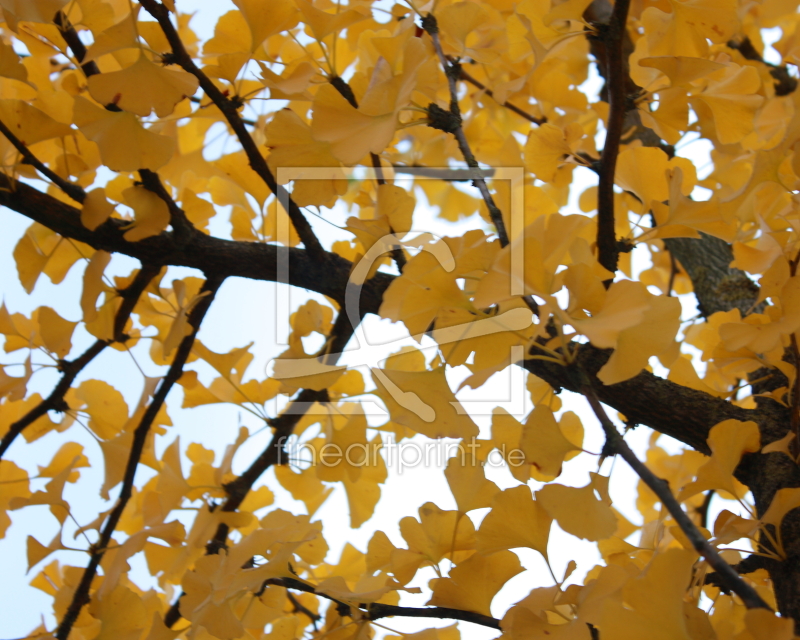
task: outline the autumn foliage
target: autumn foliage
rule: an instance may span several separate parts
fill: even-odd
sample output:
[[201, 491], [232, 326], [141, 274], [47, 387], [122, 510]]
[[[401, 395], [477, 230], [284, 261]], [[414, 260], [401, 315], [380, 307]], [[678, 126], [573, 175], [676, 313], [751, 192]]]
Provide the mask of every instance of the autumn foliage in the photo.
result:
[[[54, 604], [30, 637], [64, 640], [364, 639], [392, 634], [392, 617], [437, 618], [415, 640], [454, 640], [477, 624], [508, 640], [549, 639], [781, 640], [793, 638], [800, 622], [800, 199], [799, 13], [793, 0], [503, 0], [497, 1], [237, 0], [203, 42], [176, 0], [0, 0], [0, 141], [2, 214], [31, 220], [13, 251], [19, 282], [37, 306], [28, 314], [0, 305], [5, 354], [0, 371], [0, 536], [12, 531], [19, 511], [49, 508], [52, 530], [26, 532], [29, 576], [3, 574], [4, 582], [32, 581]], [[377, 530], [365, 548], [328, 549], [325, 530], [342, 525], [313, 518], [332, 490], [346, 493], [351, 528], [370, 521], [390, 475], [381, 447], [411, 441], [459, 443], [443, 472], [457, 509], [447, 510], [421, 496], [418, 516], [400, 520], [399, 537]], [[254, 368], [252, 344], [219, 353], [204, 322], [232, 278], [274, 283], [316, 295], [272, 319], [290, 330], [286, 347], [267, 372]], [[504, 611], [492, 601], [506, 582], [526, 570], [514, 550], [529, 549], [543, 557], [572, 536], [597, 544], [598, 564], [555, 571]], [[202, 412], [221, 402], [253, 415], [272, 440], [254, 452], [249, 429], [224, 424], [230, 446], [217, 452], [171, 435], [172, 412]], [[534, 409], [520, 417], [498, 407], [481, 429], [447, 374], [468, 369], [462, 388], [481, 389], [498, 372], [524, 369]], [[421, 348], [406, 346], [370, 369], [358, 360], [359, 324], [374, 314], [402, 326]], [[610, 503], [609, 474], [622, 466], [637, 473], [636, 518], [629, 520]], [[74, 486], [86, 469], [102, 470], [91, 499], [102, 505], [92, 521], [76, 521]], [[114, 362], [137, 361], [136, 404], [110, 382]], [[44, 280], [71, 290], [79, 316], [40, 295]], [[633, 452], [625, 438], [634, 429], [653, 429], [647, 456]], [[486, 460], [505, 459], [507, 489], [486, 478]], [[576, 487], [562, 480], [575, 459], [592, 469]], [[292, 514], [273, 497], [279, 486], [306, 508]], [[462, 223], [446, 238], [427, 232], [434, 219]], [[315, 456], [298, 465], [288, 449], [301, 441]], [[705, 140], [711, 161], [703, 166], [688, 142]], [[602, 433], [602, 450], [585, 451], [584, 434]], [[364, 399], [385, 407], [388, 419], [367, 415]], [[589, 421], [566, 409], [576, 403], [592, 408]], [[407, 605], [415, 592], [426, 605]]]

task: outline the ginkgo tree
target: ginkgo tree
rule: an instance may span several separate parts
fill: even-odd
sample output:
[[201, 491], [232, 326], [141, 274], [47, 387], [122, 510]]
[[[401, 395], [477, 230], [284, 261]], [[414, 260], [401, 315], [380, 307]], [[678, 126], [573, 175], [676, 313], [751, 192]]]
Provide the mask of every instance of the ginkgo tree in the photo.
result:
[[[46, 505], [59, 525], [52, 541], [29, 531], [26, 551], [33, 585], [53, 597], [52, 615], [30, 637], [105, 639], [370, 638], [393, 615], [485, 625], [510, 639], [733, 638], [737, 640], [793, 638], [800, 619], [800, 346], [800, 116], [796, 76], [800, 55], [796, 1], [616, 0], [428, 1], [237, 0], [202, 43], [178, 0], [1, 0], [0, 131], [2, 214], [31, 220], [12, 252], [21, 286], [33, 297], [45, 277], [57, 285], [80, 273], [79, 319], [44, 303], [28, 315], [0, 306], [0, 329], [9, 358], [0, 370], [0, 533], [7, 534], [18, 511]], [[388, 476], [381, 444], [415, 438], [454, 439], [461, 445], [444, 472], [457, 509], [426, 503], [398, 524], [402, 541], [377, 530], [365, 549], [348, 548], [334, 563], [315, 513], [335, 485], [346, 493], [352, 528], [371, 519]], [[253, 370], [250, 345], [215, 353], [202, 323], [231, 278], [275, 283], [320, 294], [276, 319], [290, 327], [288, 344], [269, 375]], [[565, 533], [596, 543], [601, 560], [578, 582], [560, 574], [498, 613], [492, 599], [507, 581], [524, 570], [515, 549], [532, 549], [546, 560], [555, 522]], [[235, 461], [249, 433], [240, 430], [223, 454], [172, 437], [170, 412], [229, 404], [258, 416], [273, 438], [244, 468]], [[446, 373], [457, 366], [470, 370], [463, 386], [479, 390], [496, 373], [522, 366], [535, 407], [521, 419], [498, 407], [483, 431], [459, 402]], [[400, 324], [416, 342], [437, 345], [433, 358], [406, 346], [364, 374], [354, 356], [341, 364], [363, 319], [373, 314]], [[77, 523], [65, 492], [86, 467], [102, 469], [101, 508], [92, 521]], [[639, 522], [631, 522], [610, 504], [608, 458], [637, 473]], [[144, 363], [138, 404], [130, 407], [98, 361], [133, 355]], [[440, 238], [425, 231], [429, 216], [471, 220], [471, 230]], [[710, 168], [675, 152], [681, 141], [701, 138], [712, 147]], [[500, 453], [514, 481], [503, 491], [485, 475], [486, 460]], [[576, 456], [595, 467], [584, 487], [558, 482]], [[594, 413], [590, 422], [562, 409], [561, 390], [577, 393]], [[633, 427], [653, 429], [645, 460], [630, 448], [625, 435]], [[306, 506], [295, 514], [275, 504], [266, 476]], [[327, 238], [310, 219], [342, 221], [346, 240]], [[292, 464], [287, 445], [300, 439], [313, 455], [311, 464]], [[34, 391], [38, 372], [57, 369], [59, 379], [49, 392]], [[420, 631], [414, 638], [455, 640], [458, 627]], [[59, 448], [30, 469], [22, 461], [53, 440]], [[583, 433], [603, 433], [603, 451], [583, 451]], [[366, 415], [365, 396], [385, 406], [388, 420]], [[773, 62], [765, 61], [767, 29], [778, 29]], [[678, 294], [694, 296], [699, 314], [684, 315]], [[427, 606], [404, 606], [404, 594], [422, 590]], [[597, 96], [583, 84], [593, 69], [603, 81]], [[660, 446], [659, 433], [685, 445], [678, 453]], [[139, 585], [132, 564], [150, 571], [150, 586]], [[593, 184], [573, 180], [579, 167], [597, 175]], [[711, 523], [711, 501], [727, 505]]]

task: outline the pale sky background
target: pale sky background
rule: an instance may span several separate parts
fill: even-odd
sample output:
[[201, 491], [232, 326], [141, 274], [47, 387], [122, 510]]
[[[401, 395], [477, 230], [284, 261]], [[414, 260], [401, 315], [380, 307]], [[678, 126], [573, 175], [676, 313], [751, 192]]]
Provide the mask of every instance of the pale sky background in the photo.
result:
[[[415, 516], [422, 503], [431, 501], [444, 510], [456, 507], [440, 468], [419, 466], [399, 473], [392, 468], [373, 518], [357, 530], [350, 530], [345, 490], [338, 486], [314, 517], [324, 522], [324, 536], [331, 548], [327, 561], [335, 562], [346, 541], [364, 552], [374, 530], [384, 530], [396, 546], [405, 546], [396, 524], [405, 516]], [[11, 514], [14, 523], [1, 543], [5, 579], [0, 582], [0, 638], [22, 638], [39, 623], [41, 611], [52, 629], [51, 598], [26, 583], [56, 556], [65, 564], [86, 565], [86, 554], [62, 551], [41, 563], [26, 577], [25, 539], [30, 534], [46, 545], [57, 532], [56, 522], [45, 507], [30, 507]], [[216, 299], [199, 335], [203, 343], [216, 352], [224, 352], [255, 340], [255, 359], [246, 377], [261, 377], [270, 360], [284, 349], [274, 344], [277, 331], [285, 332], [286, 317], [272, 317], [277, 285], [229, 278]], [[19, 285], [12, 250], [28, 225], [28, 219], [5, 209], [0, 214], [4, 231], [0, 236], [0, 273], [4, 274], [0, 293], [10, 312], [28, 313], [40, 305], [50, 305], [68, 320], [80, 320], [79, 298], [83, 268], [76, 264], [62, 284], [55, 286], [43, 275], [31, 297]], [[234, 439], [239, 425], [248, 426], [252, 432], [264, 427], [253, 416], [233, 406], [213, 405], [187, 410], [180, 409], [180, 391], [173, 390], [167, 405], [175, 426], [156, 442], [158, 455], [179, 436], [184, 447], [193, 440], [219, 452]], [[11, 450], [9, 458], [35, 475], [37, 464], [46, 464], [64, 441], [78, 438], [97, 467], [81, 470], [81, 480], [64, 492], [80, 524], [92, 520], [103, 506], [96, 493], [103, 476], [99, 446], [78, 426], [63, 434], [51, 434], [29, 446], [20, 437]], [[498, 617], [535, 587], [552, 585], [552, 579], [538, 552], [521, 549], [518, 554], [526, 571], [511, 579], [494, 599], [492, 610]], [[109, 350], [97, 358], [81, 379], [95, 376], [110, 383], [122, 392], [131, 408], [141, 392], [141, 376], [131, 360]], [[559, 531], [554, 523], [549, 550], [553, 570], [560, 579], [569, 560], [575, 559], [579, 566], [569, 582], [579, 582], [599, 559], [595, 545]], [[622, 461], [606, 461], [601, 471], [606, 476], [613, 465], [611, 493], [615, 506], [637, 524], [641, 521], [633, 505], [637, 478]], [[217, 17], [234, 6], [228, 1], [176, 0], [181, 12], [198, 12], [191, 24], [203, 41], [209, 37]], [[603, 443], [601, 430], [582, 397], [563, 392], [564, 409], [580, 414], [585, 428], [584, 450], [599, 453]], [[520, 371], [498, 373], [486, 387], [469, 395], [469, 389], [458, 393], [460, 400], [502, 398], [509, 383], [525, 385]], [[583, 454], [567, 464], [557, 483], [584, 487], [590, 471], [597, 471], [597, 456]], [[441, 235], [459, 235], [476, 224], [476, 215], [456, 226], [440, 222], [418, 204], [415, 223]], [[242, 471], [269, 441], [269, 432], [263, 431], [247, 441], [235, 460], [234, 471]], [[280, 488], [271, 469], [262, 480], [276, 493], [275, 507], [305, 514], [305, 507]], [[450, 620], [381, 619], [386, 628], [407, 631], [453, 624]], [[367, 335], [402, 336], [405, 328], [371, 316], [363, 323]], [[597, 179], [589, 170], [577, 169], [571, 202], [562, 213], [578, 213], [577, 196]], [[479, 640], [497, 637], [500, 632], [461, 622], [462, 637]], [[46, 396], [58, 377], [52, 370], [36, 374], [30, 387]], [[682, 149], [701, 168], [708, 160], [708, 143], [696, 142]], [[507, 468], [487, 468], [487, 476], [502, 488], [516, 485]], [[651, 432], [643, 427], [628, 434], [628, 441], [641, 457]], [[143, 589], [154, 583], [140, 558], [134, 561], [131, 576]], [[139, 262], [115, 255], [112, 273], [128, 274]], [[310, 220], [325, 244], [331, 237], [332, 227], [312, 216]], [[322, 298], [298, 289], [291, 291], [292, 310], [309, 297]], [[188, 269], [171, 269], [164, 283], [178, 277], [203, 275]], [[76, 331], [72, 355], [81, 352], [90, 339]], [[430, 569], [420, 572], [410, 586], [423, 586], [435, 575]], [[423, 606], [428, 597], [403, 595], [402, 605]], [[633, 252], [636, 272], [649, 266], [642, 251]], [[693, 297], [683, 296], [685, 319], [695, 314]], [[490, 423], [489, 415], [473, 415], [485, 437]], [[448, 376], [454, 389], [466, 375], [465, 367]], [[201, 370], [201, 379], [208, 383], [210, 368], [194, 362], [187, 368]], [[150, 476], [146, 469], [136, 474], [139, 486]], [[488, 510], [470, 513], [476, 526]], [[3, 357], [4, 363], [21, 361], [17, 352]], [[662, 436], [661, 444], [677, 451], [677, 447]], [[722, 508], [723, 501], [714, 499], [713, 512]], [[430, 360], [432, 342], [423, 343]], [[156, 376], [158, 369], [151, 366], [145, 373]], [[72, 537], [66, 533], [62, 541], [69, 546]], [[534, 491], [542, 485], [531, 480]], [[369, 376], [364, 375], [369, 389], [372, 385]], [[592, 87], [600, 86], [595, 76]]]

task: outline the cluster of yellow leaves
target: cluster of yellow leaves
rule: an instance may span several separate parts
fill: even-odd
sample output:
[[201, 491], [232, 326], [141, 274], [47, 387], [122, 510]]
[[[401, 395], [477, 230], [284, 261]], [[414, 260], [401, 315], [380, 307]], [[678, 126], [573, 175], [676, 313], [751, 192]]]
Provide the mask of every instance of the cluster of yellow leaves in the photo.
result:
[[[421, 32], [411, 7], [293, 0], [236, 0], [201, 48], [186, 16], [165, 0], [186, 48], [221, 91], [246, 107], [254, 141], [280, 185], [289, 185], [294, 202], [334, 222], [337, 203], [352, 214], [339, 226], [353, 237], [330, 248], [353, 263], [358, 285], [386, 263], [393, 244], [409, 259], [384, 296], [379, 314], [403, 325], [419, 343], [428, 335], [439, 347], [433, 362], [409, 348], [372, 369], [373, 394], [389, 411], [385, 425], [370, 425], [361, 406], [350, 401], [367, 389], [360, 372], [326, 362], [334, 315], [345, 311], [313, 300], [292, 314], [289, 342], [269, 377], [250, 377], [251, 344], [219, 354], [198, 339], [180, 381], [185, 409], [228, 402], [267, 420], [266, 402], [302, 389], [327, 390], [331, 402], [313, 406], [293, 432], [314, 461], [276, 466], [275, 479], [306, 508], [307, 516], [271, 509], [275, 497], [265, 485], [251, 491], [236, 513], [217, 508], [234, 476], [234, 457], [251, 436], [244, 427], [221, 457], [197, 443], [155, 447], [172, 423], [165, 409], [158, 414], [140, 460], [152, 473], [136, 488], [93, 586], [91, 605], [80, 613], [73, 634], [85, 638], [301, 638], [320, 602], [308, 593], [288, 601], [285, 588], [264, 582], [288, 577], [350, 606], [399, 602], [399, 592], [432, 572], [429, 604], [491, 616], [494, 595], [524, 569], [512, 549], [531, 548], [547, 559], [551, 527], [597, 544], [604, 562], [587, 572], [583, 585], [566, 583], [573, 568], [555, 586], [535, 589], [502, 616], [502, 635], [512, 640], [551, 636], [589, 639], [593, 627], [604, 637], [789, 639], [790, 624], [705, 587], [716, 604], [712, 616], [699, 609], [698, 560], [648, 488], [639, 486], [640, 528], [612, 507], [607, 477], [592, 472], [582, 488], [557, 484], [565, 463], [583, 451], [583, 425], [543, 381], [530, 377], [529, 389], [537, 406], [522, 422], [498, 408], [485, 440], [447, 381], [448, 366], [469, 368], [463, 386], [475, 388], [531, 350], [564, 364], [573, 340], [615, 350], [598, 375], [606, 385], [631, 379], [657, 357], [675, 383], [725, 398], [745, 375], [765, 365], [785, 375], [788, 384], [771, 395], [782, 403], [798, 372], [782, 355], [800, 327], [800, 207], [799, 92], [778, 96], [768, 68], [727, 44], [746, 36], [760, 51], [762, 27], [782, 27], [776, 48], [788, 63], [800, 62], [799, 18], [790, 2], [747, 5], [731, 0], [667, 0], [633, 6], [628, 29], [634, 48], [629, 60], [639, 119], [670, 145], [694, 131], [713, 143], [713, 172], [701, 179], [692, 161], [630, 138], [620, 151], [616, 174], [616, 235], [650, 248], [654, 264], [636, 280], [617, 279], [596, 261], [595, 187], [580, 195], [580, 213], [565, 213], [575, 168], [600, 158], [595, 142], [609, 108], [581, 90], [591, 63], [584, 16], [589, 0], [496, 2], [444, 0], [433, 4], [444, 52], [492, 91], [469, 89], [458, 96], [465, 134], [485, 166], [522, 168], [522, 183], [491, 182], [512, 240], [504, 249], [489, 230], [486, 207], [475, 195], [451, 182], [421, 179], [411, 188], [392, 183], [394, 167], [445, 168], [463, 160], [452, 135], [424, 126], [427, 104], [448, 105], [451, 97], [430, 37]], [[0, 121], [58, 176], [86, 189], [79, 222], [93, 232], [111, 219], [123, 220], [124, 240], [140, 243], [171, 229], [169, 204], [138, 181], [137, 170], [157, 170], [168, 192], [196, 228], [242, 242], [300, 244], [282, 207], [240, 149], [209, 152], [212, 132], [228, 125], [204, 94], [193, 107], [199, 81], [162, 54], [172, 49], [157, 23], [141, 19], [139, 5], [115, 0], [0, 0], [4, 24], [0, 46]], [[109, 342], [129, 277], [113, 276], [112, 256], [33, 224], [13, 252], [21, 285], [31, 294], [43, 273], [56, 285], [84, 261], [79, 319], [68, 320], [46, 304], [27, 315], [0, 310], [5, 353], [23, 352], [23, 362], [0, 369], [0, 437], [42, 399], [27, 390], [41, 351], [57, 363], [72, 356], [76, 327]], [[313, 516], [338, 482], [346, 491], [351, 527], [360, 527], [372, 517], [388, 474], [381, 448], [413, 435], [456, 439], [472, 453], [450, 459], [445, 474], [457, 508], [448, 512], [429, 502], [400, 522], [401, 547], [377, 531], [364, 553], [347, 546], [337, 564], [325, 563], [327, 545]], [[681, 304], [667, 292], [671, 268], [662, 240], [704, 232], [733, 243], [734, 266], [760, 279], [761, 313], [721, 312], [679, 334]], [[28, 442], [84, 424], [104, 457], [101, 496], [106, 500], [123, 477], [135, 430], [158, 381], [146, 376], [135, 407], [107, 381], [84, 378], [63, 396], [68, 409], [57, 423], [48, 412], [22, 432]], [[761, 449], [755, 424], [726, 421], [711, 429], [708, 459], [692, 451], [670, 456], [653, 441], [646, 462], [691, 510], [709, 489], [743, 501], [746, 490], [732, 475], [742, 455]], [[68, 548], [61, 538], [72, 509], [64, 494], [90, 463], [82, 445], [66, 441], [36, 475], [5, 459], [0, 464], [0, 534], [10, 526], [8, 511], [46, 504], [60, 527], [49, 543], [28, 537], [29, 568]], [[164, 285], [165, 271], [149, 285], [123, 330], [128, 350], [146, 335], [152, 365], [167, 365], [189, 330], [188, 316], [201, 298], [199, 277], [182, 277]], [[760, 519], [722, 511], [708, 536], [716, 546], [769, 534], [800, 501], [799, 489], [782, 489]], [[56, 618], [62, 619], [82, 570], [53, 560], [32, 581], [54, 598]], [[446, 221], [472, 216], [476, 227], [456, 238], [413, 234], [424, 224], [414, 206], [424, 197]], [[59, 10], [92, 41], [84, 61], [96, 64], [100, 73], [86, 77], [51, 20]], [[341, 639], [370, 637], [368, 621], [345, 622], [335, 607], [328, 607], [322, 633]], [[484, 463], [495, 452], [504, 458], [517, 485], [502, 490], [485, 476]], [[26, 179], [38, 176], [3, 136], [0, 151], [4, 171]], [[160, 589], [141, 590], [129, 577], [129, 561], [141, 552]], [[178, 588], [187, 628], [168, 631], [160, 620]], [[390, 183], [357, 182], [353, 165], [373, 166], [373, 153]], [[207, 555], [205, 546], [222, 524], [236, 533], [226, 552]], [[707, 366], [702, 378], [680, 350], [679, 339], [699, 349]], [[419, 640], [458, 640], [455, 627], [413, 634]], [[748, 578], [771, 603], [767, 579], [756, 573]], [[101, 529], [105, 512], [75, 534]], [[542, 125], [503, 109], [516, 104]], [[711, 192], [705, 202], [691, 199], [697, 185]], [[787, 440], [763, 449], [791, 454]], [[280, 101], [266, 115], [255, 100]], [[620, 269], [631, 278], [630, 257], [622, 256]], [[688, 281], [677, 277], [674, 290], [688, 292]], [[335, 86], [346, 75], [352, 96]], [[488, 509], [476, 529], [472, 516]], [[626, 540], [639, 528], [638, 546]]]

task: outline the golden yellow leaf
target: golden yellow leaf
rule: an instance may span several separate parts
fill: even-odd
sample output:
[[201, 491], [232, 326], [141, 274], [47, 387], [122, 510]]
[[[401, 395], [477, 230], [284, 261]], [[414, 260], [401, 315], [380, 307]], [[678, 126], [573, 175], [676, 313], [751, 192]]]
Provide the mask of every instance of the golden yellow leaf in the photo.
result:
[[178, 70], [161, 67], [152, 62], [142, 53], [134, 64], [120, 71], [92, 75], [88, 79], [88, 86], [91, 96], [101, 104], [106, 105], [113, 104], [123, 110], [142, 116], [149, 116], [153, 110], [159, 118], [172, 114], [177, 103], [195, 93], [199, 85], [196, 77], [183, 70]]
[[491, 603], [495, 595], [506, 582], [523, 570], [516, 555], [509, 551], [500, 551], [489, 556], [475, 554], [452, 569], [448, 578], [435, 578], [430, 584], [433, 594], [427, 605], [450, 607], [491, 616]]
[[498, 551], [524, 547], [535, 549], [547, 559], [547, 548], [552, 518], [542, 505], [532, 499], [530, 487], [519, 486], [504, 490], [495, 496], [491, 509], [482, 522], [477, 534], [477, 547], [479, 552], [486, 555], [492, 554]]
[[[460, 450], [455, 457], [449, 458], [445, 473], [451, 492], [455, 499], [460, 513], [466, 513], [473, 510], [488, 507], [499, 490], [495, 483], [486, 478], [483, 466], [474, 453], [474, 449], [468, 445]], [[469, 452], [465, 451], [465, 447], [469, 449]]]
[[70, 127], [62, 123], [58, 122], [41, 110], [21, 100], [3, 99], [0, 103], [0, 119], [17, 138], [25, 145], [29, 146], [41, 141], [57, 137], [68, 136], [71, 132]]
[[567, 439], [557, 423], [551, 409], [539, 403], [530, 414], [523, 427], [520, 448], [524, 453], [525, 457], [524, 463], [532, 465], [532, 473], [538, 475], [537, 479], [549, 481], [560, 475], [563, 462], [568, 454], [580, 449]]
[[457, 562], [473, 554], [475, 547], [475, 530], [470, 518], [456, 511], [444, 511], [428, 501], [419, 508], [419, 521], [410, 516], [400, 520], [400, 531], [409, 548], [408, 550], [421, 556], [420, 562], [425, 559], [431, 565], [438, 564], [443, 558], [448, 557]]
[[144, 128], [133, 113], [108, 111], [94, 105], [79, 95], [75, 100], [75, 110], [74, 121], [84, 135], [98, 145], [103, 163], [110, 169], [117, 171], [134, 171], [142, 168], [157, 170], [167, 163], [174, 153], [176, 146], [175, 140], [158, 134]]
[[81, 209], [81, 223], [90, 230], [94, 230], [108, 219], [114, 211], [114, 205], [107, 200], [105, 194], [105, 190], [102, 186], [88, 192]]
[[602, 540], [613, 535], [617, 527], [617, 519], [609, 504], [605, 501], [594, 496], [596, 488], [592, 482], [584, 487], [578, 488], [549, 483], [536, 493], [536, 502], [541, 505], [563, 530], [577, 537], [593, 541]]
[[478, 436], [478, 427], [466, 412], [460, 411], [461, 406], [447, 383], [444, 368], [440, 367], [431, 371], [409, 372], [386, 369], [372, 369], [373, 379], [377, 387], [376, 394], [385, 403], [392, 420], [430, 438], [455, 438], [470, 439]]
[[391, 141], [394, 136], [399, 110], [407, 105], [417, 80], [416, 72], [423, 65], [430, 54], [419, 38], [410, 38], [404, 48], [403, 71], [398, 75], [382, 77], [377, 67], [369, 88], [359, 102], [359, 109], [354, 108], [331, 84], [325, 84], [317, 90], [313, 104], [312, 134], [316, 140], [330, 143], [333, 155], [346, 164], [356, 163], [369, 152], [380, 154]]
[[711, 428], [707, 441], [712, 453], [711, 457], [698, 471], [696, 480], [685, 487], [680, 497], [685, 500], [698, 493], [709, 489], [720, 490], [738, 498], [742, 498], [746, 489], [734, 478], [733, 473], [744, 453], [757, 452], [760, 448], [760, 432], [757, 424], [751, 421], [743, 422], [734, 419], [730, 419], [719, 423]]
[[125, 240], [135, 242], [160, 233], [166, 229], [170, 221], [170, 214], [166, 203], [156, 194], [141, 186], [136, 186], [123, 190], [124, 202], [134, 210], [134, 222], [126, 227]]

